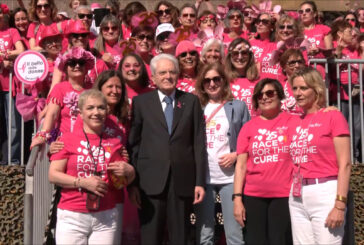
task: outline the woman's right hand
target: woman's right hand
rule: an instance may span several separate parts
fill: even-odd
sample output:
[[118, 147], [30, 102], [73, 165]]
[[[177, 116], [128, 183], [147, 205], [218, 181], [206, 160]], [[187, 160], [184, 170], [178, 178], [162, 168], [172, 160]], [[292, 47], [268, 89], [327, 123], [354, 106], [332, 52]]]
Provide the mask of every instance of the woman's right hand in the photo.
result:
[[30, 147], [30, 150], [34, 149], [33, 148], [33, 147], [44, 144], [46, 142], [45, 138], [37, 136], [35, 136], [32, 140]]
[[81, 178], [80, 183], [80, 187], [87, 190], [92, 192], [97, 195], [101, 197], [104, 197], [108, 190], [108, 184], [104, 181], [103, 181], [101, 177], [97, 176], [90, 176], [92, 177], [85, 178]]
[[49, 150], [50, 154], [54, 154], [59, 152], [60, 151], [64, 148], [64, 143], [60, 141], [59, 142], [57, 138], [57, 141], [52, 142], [50, 145]]
[[245, 226], [246, 215], [246, 211], [243, 203], [240, 198], [237, 197], [234, 201], [234, 216], [236, 221], [243, 227]]

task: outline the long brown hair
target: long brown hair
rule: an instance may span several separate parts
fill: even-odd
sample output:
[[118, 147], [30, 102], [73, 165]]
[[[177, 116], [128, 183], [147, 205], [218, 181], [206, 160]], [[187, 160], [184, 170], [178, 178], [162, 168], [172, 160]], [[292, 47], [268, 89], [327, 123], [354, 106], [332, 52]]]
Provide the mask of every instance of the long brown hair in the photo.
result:
[[98, 90], [101, 91], [103, 86], [110, 78], [114, 77], [118, 77], [120, 81], [122, 90], [121, 95], [120, 101], [116, 104], [113, 112], [110, 112], [114, 115], [115, 115], [124, 126], [128, 121], [129, 104], [126, 89], [125, 82], [123, 82], [122, 76], [121, 72], [113, 70], [106, 70], [101, 73], [97, 78], [95, 82], [93, 87]]
[[[31, 0], [29, 7], [29, 14], [30, 20], [34, 21], [38, 21], [39, 23], [39, 19], [36, 13], [37, 4], [39, 0]], [[51, 21], [55, 21], [57, 14], [58, 11], [56, 6], [54, 2], [54, 0], [47, 0], [47, 1], [50, 6], [51, 12], [51, 16], [49, 17], [53, 20]]]
[[230, 89], [230, 80], [228, 76], [226, 74], [223, 67], [220, 63], [211, 63], [213, 64], [208, 64], [202, 67], [202, 69], [197, 78], [195, 85], [196, 92], [200, 99], [200, 102], [202, 106], [206, 106], [209, 100], [209, 97], [204, 88], [203, 80], [204, 80], [206, 73], [212, 70], [216, 71], [221, 77], [222, 79], [222, 92], [221, 97], [223, 101], [229, 101], [233, 99], [235, 99], [234, 98]]

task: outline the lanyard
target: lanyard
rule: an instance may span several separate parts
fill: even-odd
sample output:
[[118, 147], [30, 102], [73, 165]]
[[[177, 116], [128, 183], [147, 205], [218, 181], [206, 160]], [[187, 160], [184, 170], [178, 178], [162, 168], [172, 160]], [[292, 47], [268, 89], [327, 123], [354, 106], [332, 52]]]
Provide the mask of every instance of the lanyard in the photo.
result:
[[102, 139], [102, 134], [101, 132], [100, 139], [98, 149], [97, 162], [95, 159], [93, 154], [91, 150], [91, 147], [90, 142], [85, 131], [84, 130], [83, 128], [83, 132], [85, 136], [87, 143], [87, 147], [88, 151], [91, 156], [92, 162], [94, 166], [94, 171], [93, 175], [94, 175], [98, 176], [97, 169], [97, 167], [99, 159], [101, 149]]

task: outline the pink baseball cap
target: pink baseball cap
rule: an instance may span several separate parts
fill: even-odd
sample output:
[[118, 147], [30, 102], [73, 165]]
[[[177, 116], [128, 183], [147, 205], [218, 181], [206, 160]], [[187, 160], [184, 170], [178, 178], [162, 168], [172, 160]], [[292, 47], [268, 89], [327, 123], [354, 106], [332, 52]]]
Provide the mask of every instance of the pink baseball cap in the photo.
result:
[[179, 43], [176, 48], [176, 51], [175, 56], [177, 57], [182, 53], [192, 51], [197, 51], [197, 49], [193, 43], [194, 42], [192, 42], [188, 40], [184, 40], [180, 42]]

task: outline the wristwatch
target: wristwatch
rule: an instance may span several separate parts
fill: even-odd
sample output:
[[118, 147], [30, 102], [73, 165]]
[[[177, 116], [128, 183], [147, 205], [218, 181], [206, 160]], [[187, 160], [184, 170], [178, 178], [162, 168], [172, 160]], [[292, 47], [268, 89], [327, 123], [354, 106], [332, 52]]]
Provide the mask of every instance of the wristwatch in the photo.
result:
[[243, 194], [241, 193], [236, 193], [232, 194], [232, 201], [234, 201], [235, 197], [240, 196], [238, 197], [242, 197]]

